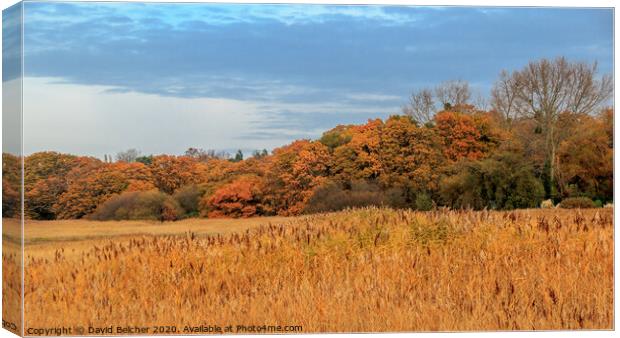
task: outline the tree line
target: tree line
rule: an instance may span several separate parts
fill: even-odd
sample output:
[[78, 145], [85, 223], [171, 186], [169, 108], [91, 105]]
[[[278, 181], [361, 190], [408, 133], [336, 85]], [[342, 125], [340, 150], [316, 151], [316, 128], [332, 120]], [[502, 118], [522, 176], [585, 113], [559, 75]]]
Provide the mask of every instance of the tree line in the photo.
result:
[[[377, 205], [425, 210], [443, 206], [452, 208], [495, 209], [531, 208], [559, 203], [569, 206], [603, 205], [613, 200], [613, 109], [608, 107], [613, 87], [611, 76], [598, 76], [596, 64], [577, 63], [558, 58], [539, 60], [511, 73], [503, 71], [494, 85], [489, 103], [473, 102], [469, 85], [463, 81], [452, 81], [414, 92], [401, 114], [356, 125], [340, 125], [325, 132], [318, 140], [298, 140], [269, 152], [265, 150], [245, 159], [240, 151], [234, 156], [191, 148], [183, 155], [140, 156], [134, 149], [118, 155], [116, 162], [53, 152], [39, 152], [24, 158], [24, 203], [26, 216], [35, 219], [146, 219], [175, 220], [187, 217], [248, 217], [262, 215], [292, 215], [339, 210], [350, 207]], [[3, 217], [13, 217], [19, 207], [20, 159], [5, 152], [3, 156]]]

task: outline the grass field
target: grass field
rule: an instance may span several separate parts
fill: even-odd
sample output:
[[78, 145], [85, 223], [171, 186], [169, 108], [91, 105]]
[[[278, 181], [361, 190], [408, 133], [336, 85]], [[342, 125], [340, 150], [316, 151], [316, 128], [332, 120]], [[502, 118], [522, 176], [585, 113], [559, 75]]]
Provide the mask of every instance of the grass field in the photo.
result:
[[[180, 235], [190, 232], [198, 236], [215, 235], [223, 235], [235, 232], [242, 232], [252, 228], [273, 223], [284, 224], [294, 222], [295, 217], [257, 217], [246, 219], [189, 219], [178, 222], [136, 221], [110, 221], [106, 222], [82, 220], [41, 221], [27, 220], [24, 232], [24, 241], [26, 245], [26, 257], [53, 257], [54, 252], [60, 248], [65, 248], [65, 255], [79, 254], [90, 249], [96, 244], [103, 245], [113, 238], [115, 242], [127, 242], [133, 238], [141, 236], [169, 236]], [[20, 233], [19, 222], [13, 219], [5, 219], [3, 234], [9, 246], [14, 247], [14, 244], [19, 244]]]
[[[301, 325], [304, 332], [342, 332], [454, 330], [613, 329], [613, 217], [611, 209], [571, 210], [524, 210], [512, 212], [460, 212], [454, 211], [416, 212], [372, 208], [293, 218], [260, 218], [240, 220], [190, 220], [173, 223], [65, 221], [51, 222], [30, 222], [26, 225], [25, 290], [25, 327], [82, 326], [176, 326], [176, 333], [183, 333], [184, 326], [233, 325]], [[4, 244], [19, 236], [19, 228], [4, 220]], [[18, 266], [3, 252], [3, 274], [17, 274]], [[4, 284], [3, 294], [15, 292], [18, 286]]]

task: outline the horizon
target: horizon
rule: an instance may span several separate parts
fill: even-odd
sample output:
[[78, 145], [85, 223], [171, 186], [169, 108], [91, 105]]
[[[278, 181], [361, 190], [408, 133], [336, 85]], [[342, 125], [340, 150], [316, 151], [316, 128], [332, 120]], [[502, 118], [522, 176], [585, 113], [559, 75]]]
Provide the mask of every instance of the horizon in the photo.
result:
[[[272, 150], [300, 138], [316, 139], [325, 131], [340, 124], [360, 124], [371, 118], [384, 118], [399, 113], [412, 91], [450, 80], [468, 80], [474, 95], [488, 96], [491, 87], [502, 69], [520, 69], [530, 61], [564, 56], [573, 61], [598, 62], [600, 74], [610, 73], [613, 67], [613, 9], [484, 7], [297, 5], [107, 3], [28, 2], [24, 4], [24, 128], [24, 154], [51, 149], [60, 152], [102, 158], [134, 147], [144, 154], [181, 154], [189, 147], [220, 150], [242, 149], [246, 156], [254, 149]], [[19, 74], [5, 71], [3, 81], [9, 87]]]

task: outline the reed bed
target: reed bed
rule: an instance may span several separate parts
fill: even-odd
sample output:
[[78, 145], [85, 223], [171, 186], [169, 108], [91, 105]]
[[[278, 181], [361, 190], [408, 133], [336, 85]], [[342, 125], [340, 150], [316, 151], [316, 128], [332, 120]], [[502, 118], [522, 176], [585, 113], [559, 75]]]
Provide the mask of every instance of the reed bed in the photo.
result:
[[[304, 332], [343, 332], [588, 329], [613, 329], [613, 215], [610, 209], [573, 210], [523, 210], [510, 212], [445, 210], [426, 212], [367, 208], [297, 218], [290, 222], [276, 222], [242, 232], [216, 235], [199, 235], [189, 232], [179, 236], [136, 236], [125, 242], [111, 240], [69, 258], [61, 247], [48, 257], [29, 257], [26, 250], [25, 275], [25, 327], [82, 326], [86, 327], [175, 325], [179, 331], [187, 325], [301, 325]], [[4, 292], [15, 292], [14, 285], [4, 285]]]

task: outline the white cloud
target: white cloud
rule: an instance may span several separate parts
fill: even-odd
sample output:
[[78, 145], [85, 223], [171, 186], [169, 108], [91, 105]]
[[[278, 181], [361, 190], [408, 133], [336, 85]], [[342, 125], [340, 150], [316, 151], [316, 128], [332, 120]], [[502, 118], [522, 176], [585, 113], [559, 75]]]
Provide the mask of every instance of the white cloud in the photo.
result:
[[390, 95], [370, 93], [352, 93], [347, 95], [347, 98], [358, 101], [389, 101], [400, 100], [403, 98], [402, 97], [394, 95]]
[[25, 154], [45, 150], [53, 150], [78, 154], [89, 154], [100, 156], [135, 147], [146, 153], [166, 153], [179, 154], [190, 146], [221, 149], [238, 148], [245, 146], [240, 140], [234, 140], [230, 136], [240, 130], [250, 128], [248, 120], [251, 115], [256, 113], [256, 106], [250, 103], [228, 99], [214, 99], [208, 98], [188, 99], [137, 93], [106, 93], [107, 87], [69, 84], [49, 84], [55, 79], [43, 78], [26, 78], [24, 82], [24, 124]]
[[[364, 105], [342, 102], [295, 103], [217, 98], [179, 98], [132, 92], [116, 92], [113, 87], [80, 85], [63, 82], [62, 79], [27, 77], [24, 81], [24, 149], [26, 154], [47, 150], [101, 157], [105, 154], [113, 154], [129, 148], [136, 148], [145, 153], [158, 153], [180, 154], [189, 147], [224, 150], [239, 149], [271, 149], [281, 146], [301, 137], [308, 138], [318, 137], [324, 129], [318, 127], [316, 122], [309, 125], [305, 122], [309, 114], [328, 115], [339, 117], [345, 115], [361, 121], [381, 114], [398, 112], [398, 108], [379, 104], [392, 96], [368, 93], [347, 95], [352, 98], [375, 100], [376, 104]], [[274, 135], [269, 137], [252, 137], [261, 133]], [[281, 125], [283, 118], [295, 123]], [[271, 121], [275, 113], [279, 120]]]
[[21, 120], [21, 78], [17, 78], [2, 83], [2, 122], [3, 126], [2, 145], [2, 151], [16, 155], [21, 153], [21, 145], [20, 136], [21, 130], [20, 126]]

